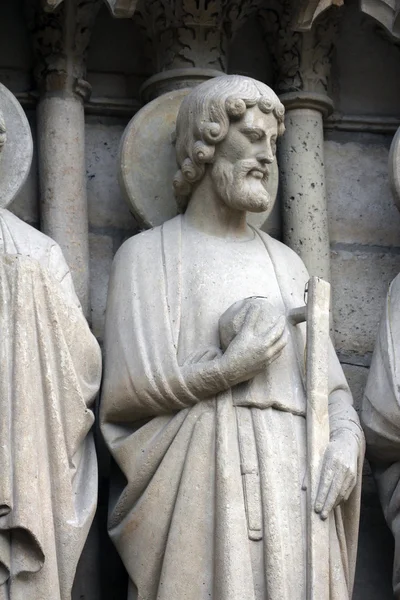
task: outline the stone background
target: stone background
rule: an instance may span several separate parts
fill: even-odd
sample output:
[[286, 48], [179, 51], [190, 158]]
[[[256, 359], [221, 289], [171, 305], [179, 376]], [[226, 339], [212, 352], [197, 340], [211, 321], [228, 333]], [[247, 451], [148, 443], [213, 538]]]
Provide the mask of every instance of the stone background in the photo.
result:
[[[332, 91], [335, 102], [335, 114], [326, 125], [325, 157], [332, 259], [333, 307], [335, 327], [335, 343], [358, 408], [362, 396], [384, 299], [389, 283], [400, 270], [400, 216], [391, 201], [387, 175], [388, 152], [393, 134], [400, 121], [400, 53], [382, 34], [371, 19], [358, 13], [357, 0], [346, 0], [334, 61]], [[142, 38], [135, 21], [113, 20], [104, 6], [97, 20], [88, 55], [88, 79], [93, 88], [92, 99], [87, 110], [86, 133], [86, 161], [90, 227], [91, 317], [94, 334], [102, 341], [108, 279], [113, 256], [122, 242], [139, 230], [119, 189], [117, 171], [118, 144], [125, 127], [139, 103], [138, 91], [141, 84], [152, 73], [142, 55]], [[366, 465], [365, 474], [358, 569], [354, 598], [358, 600], [387, 600], [391, 598], [392, 540], [381, 513], [372, 478]], [[123, 570], [105, 534], [108, 459], [100, 443], [101, 470], [99, 515], [78, 571], [74, 600], [125, 599]], [[35, 89], [32, 76], [33, 61], [24, 19], [23, 1], [0, 2], [0, 80], [17, 95], [26, 109], [35, 136], [35, 97], [30, 92]], [[248, 22], [239, 33], [231, 49], [229, 70], [254, 76], [271, 83], [271, 64], [256, 21]], [[11, 209], [24, 220], [39, 228], [37, 171], [35, 160], [28, 182]]]

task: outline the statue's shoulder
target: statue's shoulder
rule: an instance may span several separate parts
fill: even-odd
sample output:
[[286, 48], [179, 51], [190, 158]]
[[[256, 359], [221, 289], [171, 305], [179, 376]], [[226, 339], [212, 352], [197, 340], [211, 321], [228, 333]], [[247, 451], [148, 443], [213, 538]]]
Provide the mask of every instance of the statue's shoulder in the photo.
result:
[[34, 255], [33, 257], [36, 258], [44, 253], [48, 253], [52, 246], [57, 245], [54, 241], [46, 235], [25, 222], [8, 210], [6, 209], [0, 209], [0, 218], [7, 229], [16, 246], [18, 247], [21, 254]]
[[136, 260], [145, 259], [150, 263], [151, 258], [162, 251], [163, 239], [168, 238], [169, 240], [174, 239], [180, 234], [181, 220], [180, 215], [168, 221], [162, 225], [139, 233], [130, 238], [123, 243], [118, 251], [114, 260], [118, 262], [135, 259]]
[[162, 235], [162, 226], [143, 231], [129, 238], [122, 244], [117, 253], [115, 258], [119, 260], [127, 258], [139, 257], [144, 255], [150, 251], [154, 250], [160, 246]]
[[287, 245], [272, 237], [268, 234], [258, 229], [255, 231], [257, 231], [267, 248], [274, 262], [280, 266], [288, 268], [289, 271], [295, 271], [303, 274], [307, 274], [306, 268], [302, 260], [298, 254]]
[[6, 209], [0, 209], [0, 214], [1, 228], [7, 232], [7, 240], [5, 240], [5, 252], [8, 254], [17, 254], [34, 259], [60, 284], [63, 290], [72, 304], [79, 306], [79, 301], [75, 293], [71, 275], [60, 246], [52, 239], [32, 226], [28, 224]]

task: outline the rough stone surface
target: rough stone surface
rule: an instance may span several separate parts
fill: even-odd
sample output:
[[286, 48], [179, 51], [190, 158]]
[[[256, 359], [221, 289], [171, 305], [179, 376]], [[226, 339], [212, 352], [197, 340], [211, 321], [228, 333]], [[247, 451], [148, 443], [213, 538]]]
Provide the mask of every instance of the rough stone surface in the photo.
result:
[[44, 232], [51, 236], [61, 247], [71, 270], [76, 290], [85, 314], [87, 314], [89, 298], [89, 264], [87, 199], [85, 171], [84, 109], [82, 99], [71, 95], [49, 95], [42, 96], [38, 106], [38, 132], [41, 223]]
[[105, 315], [109, 275], [110, 274], [112, 261], [114, 254], [113, 239], [109, 236], [90, 233], [89, 238], [90, 262], [90, 288], [91, 310], [91, 322], [92, 330], [97, 339], [102, 340], [103, 338]]
[[[388, 156], [391, 136], [364, 134], [335, 133], [328, 135], [328, 139], [325, 143], [325, 159], [328, 202], [329, 228], [331, 242], [337, 242], [383, 246], [400, 246], [400, 214], [396, 209], [390, 193], [388, 178]], [[342, 176], [348, 172], [351, 176]]]
[[335, 328], [335, 345], [337, 350], [341, 352], [349, 351], [362, 355], [372, 352], [385, 297], [390, 283], [400, 270], [400, 254], [387, 252], [382, 250], [376, 251], [367, 247], [358, 247], [351, 251], [346, 247], [343, 249], [333, 248], [331, 255], [332, 283], [333, 297], [333, 313]]
[[124, 124], [105, 124], [92, 121], [86, 126], [86, 173], [88, 200], [89, 221], [91, 226], [106, 228], [114, 227], [130, 231], [136, 229], [137, 225], [129, 210], [128, 205], [124, 198], [118, 182], [118, 168], [117, 161], [120, 141], [124, 130]]
[[349, 364], [344, 364], [342, 361], [342, 367], [353, 396], [354, 405], [358, 413], [361, 407], [362, 399], [368, 374], [368, 369], [367, 367]]
[[282, 196], [284, 241], [302, 258], [312, 276], [317, 275], [330, 282], [330, 264], [328, 226], [325, 184], [322, 113], [308, 108], [295, 108], [287, 111], [286, 120], [286, 132], [279, 144], [279, 154]]

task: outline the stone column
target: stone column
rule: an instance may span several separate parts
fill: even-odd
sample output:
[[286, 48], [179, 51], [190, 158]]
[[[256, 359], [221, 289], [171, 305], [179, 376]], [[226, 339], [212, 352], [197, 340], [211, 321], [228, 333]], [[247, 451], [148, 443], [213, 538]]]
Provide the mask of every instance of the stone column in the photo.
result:
[[302, 257], [311, 275], [317, 275], [330, 282], [330, 250], [325, 183], [323, 118], [329, 114], [332, 107], [328, 97], [322, 95], [303, 92], [294, 92], [280, 96], [286, 108], [286, 132], [280, 142], [279, 157], [280, 179], [283, 203], [283, 225], [284, 241]]
[[36, 74], [40, 95], [37, 111], [41, 219], [42, 230], [60, 245], [71, 271], [76, 291], [86, 315], [89, 315], [89, 269], [88, 224], [85, 166], [85, 141], [84, 102], [89, 96], [91, 86], [84, 80], [86, 53], [94, 20], [101, 5], [101, 0], [71, 0], [63, 3], [50, 13], [44, 11], [40, 8], [33, 9], [29, 22], [31, 27], [37, 59]]
[[141, 90], [143, 101], [147, 102], [164, 93], [187, 87], [193, 87], [210, 78], [226, 72], [227, 64], [227, 53], [229, 42], [246, 19], [255, 12], [262, 0], [217, 0], [207, 3], [197, 3], [192, 0], [178, 0], [172, 3], [168, 0], [146, 0], [139, 12], [142, 25], [148, 41], [149, 52], [157, 73], [145, 83]]
[[[264, 26], [275, 63], [276, 77], [276, 88], [286, 109], [286, 133], [280, 141], [278, 152], [283, 210], [283, 221], [284, 241], [301, 256], [311, 275], [318, 275], [330, 282], [330, 247], [325, 184], [323, 119], [333, 111], [333, 104], [328, 94], [328, 85], [334, 36], [336, 32], [337, 22], [332, 10], [326, 11], [315, 22], [303, 3], [302, 17], [311, 29], [301, 32], [296, 30], [296, 25], [293, 21], [296, 3], [284, 0], [276, 3], [273, 18], [269, 9], [261, 11]], [[299, 29], [307, 29], [302, 20], [298, 25]], [[312, 2], [316, 14], [318, 2]]]

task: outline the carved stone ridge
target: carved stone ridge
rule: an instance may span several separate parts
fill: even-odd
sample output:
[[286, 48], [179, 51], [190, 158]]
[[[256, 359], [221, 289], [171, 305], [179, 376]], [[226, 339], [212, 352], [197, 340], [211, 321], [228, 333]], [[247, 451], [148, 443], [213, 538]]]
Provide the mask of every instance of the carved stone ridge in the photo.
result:
[[309, 31], [318, 17], [326, 10], [332, 6], [341, 6], [344, 4], [344, 0], [301, 0], [298, 10], [293, 23], [293, 28], [298, 31]]
[[333, 112], [333, 101], [327, 95], [318, 93], [313, 93], [301, 91], [290, 92], [279, 96], [287, 111], [297, 109], [309, 109], [316, 110], [322, 113], [323, 117], [326, 118], [330, 116]]
[[224, 74], [220, 71], [211, 69], [199, 68], [183, 68], [181, 69], [173, 69], [159, 73], [149, 78], [142, 86], [140, 90], [140, 94], [144, 104], [165, 93], [175, 90], [194, 87], [206, 80]]
[[[119, 18], [131, 18], [135, 12], [138, 0], [104, 0], [110, 11], [113, 16]], [[43, 6], [45, 11], [49, 12], [53, 12], [64, 0], [43, 0]]]
[[373, 18], [381, 24], [394, 40], [400, 40], [400, 0], [361, 0], [361, 11]]

